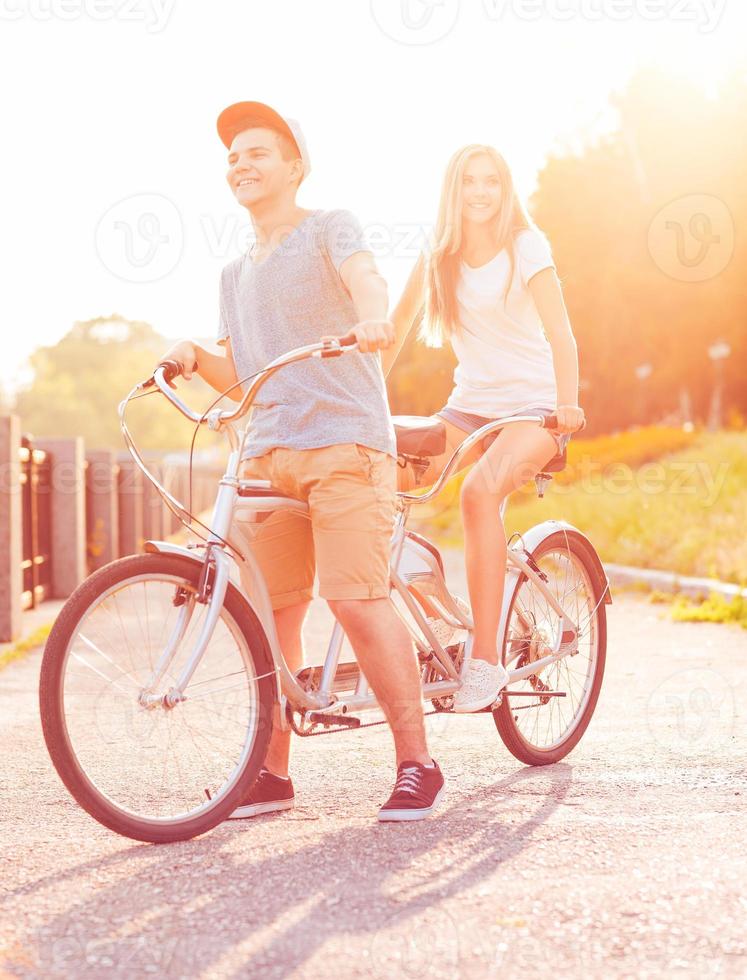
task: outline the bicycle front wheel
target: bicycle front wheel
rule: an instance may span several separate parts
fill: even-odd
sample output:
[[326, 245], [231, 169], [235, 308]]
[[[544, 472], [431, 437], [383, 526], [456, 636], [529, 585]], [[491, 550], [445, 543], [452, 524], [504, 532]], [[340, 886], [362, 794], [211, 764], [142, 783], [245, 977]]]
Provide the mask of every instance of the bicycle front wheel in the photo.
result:
[[[142, 841], [167, 842], [187, 839], [210, 830], [229, 814], [256, 778], [267, 751], [275, 692], [273, 663], [265, 633], [252, 608], [231, 584], [209, 645], [186, 688], [185, 699], [170, 706], [166, 696], [175, 685], [200, 633], [207, 607], [195, 601], [201, 565], [183, 557], [151, 554], [124, 558], [99, 569], [74, 592], [62, 610], [46, 643], [41, 670], [40, 707], [45, 742], [59, 776], [78, 803], [101, 824], [125, 836]], [[154, 684], [165, 649], [174, 651], [160, 680]]]
[[[518, 696], [505, 695], [493, 715], [499, 733], [509, 751], [522, 762], [532, 765], [546, 765], [563, 759], [576, 745], [588, 726], [597, 703], [605, 667], [607, 635], [605, 606], [594, 570], [590, 544], [574, 535], [559, 531], [549, 535], [532, 554], [536, 563], [547, 578], [546, 585], [578, 630], [578, 651], [559, 660], [524, 679], [509, 684], [509, 690], [520, 692]], [[544, 656], [558, 630], [559, 616], [536, 585], [523, 572], [517, 582], [508, 613], [502, 661], [508, 670], [525, 667]]]

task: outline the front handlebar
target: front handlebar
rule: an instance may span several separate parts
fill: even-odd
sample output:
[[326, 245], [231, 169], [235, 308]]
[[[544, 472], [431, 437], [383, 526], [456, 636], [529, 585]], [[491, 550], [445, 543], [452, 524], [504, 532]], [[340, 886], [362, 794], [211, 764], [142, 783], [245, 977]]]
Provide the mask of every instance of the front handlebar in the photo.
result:
[[[357, 341], [351, 344], [341, 344], [337, 338], [331, 339], [300, 347], [281, 355], [256, 374], [237, 408], [233, 411], [222, 411], [210, 416], [211, 426], [215, 427], [238, 420], [246, 414], [256, 399], [257, 394], [266, 381], [278, 370], [288, 364], [314, 357], [324, 358], [337, 357], [358, 349]], [[167, 398], [186, 418], [195, 423], [206, 423], [209, 418], [207, 414], [199, 415], [189, 408], [173, 391], [170, 382], [181, 373], [182, 368], [178, 361], [166, 360], [158, 364], [151, 378], [141, 386], [145, 388], [154, 383]]]

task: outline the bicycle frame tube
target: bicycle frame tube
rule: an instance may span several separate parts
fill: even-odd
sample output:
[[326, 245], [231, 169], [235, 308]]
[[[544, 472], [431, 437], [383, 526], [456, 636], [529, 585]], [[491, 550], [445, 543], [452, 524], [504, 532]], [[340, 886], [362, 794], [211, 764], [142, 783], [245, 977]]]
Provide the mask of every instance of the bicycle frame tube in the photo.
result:
[[140, 697], [141, 701], [145, 703], [152, 699], [157, 701], [161, 699], [154, 694], [157, 686], [162, 680], [179, 646], [183, 639], [194, 610], [195, 600], [194, 594], [190, 594], [180, 609], [174, 628], [148, 682], [141, 692]]
[[[200, 632], [187, 661], [176, 683], [165, 696], [165, 703], [171, 707], [186, 699], [185, 691], [206, 650], [213, 633], [223, 605], [230, 577], [230, 558], [219, 546], [212, 554], [209, 547], [206, 553], [205, 562], [211, 562], [214, 569], [212, 588]], [[143, 703], [162, 701], [160, 696], [154, 694], [154, 689], [165, 674], [183, 638], [197, 599], [196, 595], [191, 595], [185, 605], [180, 611], [175, 628], [157, 664], [153, 674], [141, 693], [140, 698]]]
[[504, 595], [498, 633], [498, 648], [502, 651], [505, 641], [505, 633], [507, 625], [509, 607], [520, 578], [520, 574], [524, 573], [538, 589], [559, 617], [556, 632], [550, 652], [544, 657], [534, 661], [526, 667], [511, 669], [507, 663], [510, 681], [522, 679], [567, 656], [572, 655], [577, 651], [578, 625], [572, 621], [540, 576], [532, 567], [517, 554], [515, 549], [508, 549], [508, 562], [516, 569], [514, 589], [504, 589]]

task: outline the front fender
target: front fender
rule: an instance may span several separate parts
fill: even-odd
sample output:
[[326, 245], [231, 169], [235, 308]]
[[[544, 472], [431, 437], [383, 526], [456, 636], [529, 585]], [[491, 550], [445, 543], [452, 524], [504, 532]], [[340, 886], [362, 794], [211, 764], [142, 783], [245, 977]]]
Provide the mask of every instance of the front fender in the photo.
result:
[[[204, 545], [199, 545], [193, 549], [167, 541], [155, 540], [147, 540], [144, 544], [144, 552], [149, 553], [158, 553], [179, 555], [201, 565], [204, 561], [205, 551]], [[248, 598], [242, 587], [241, 581], [236, 562], [231, 559], [230, 566], [230, 580], [248, 601]]]
[[201, 564], [204, 558], [204, 545], [191, 549], [181, 545], [166, 541], [156, 540], [146, 540], [143, 549], [146, 553], [153, 553], [176, 554]]

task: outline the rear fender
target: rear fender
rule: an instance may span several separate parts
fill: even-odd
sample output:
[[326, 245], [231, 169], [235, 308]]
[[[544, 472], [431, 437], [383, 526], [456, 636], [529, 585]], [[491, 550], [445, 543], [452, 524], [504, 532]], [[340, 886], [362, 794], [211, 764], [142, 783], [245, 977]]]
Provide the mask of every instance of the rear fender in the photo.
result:
[[565, 521], [547, 520], [522, 533], [512, 545], [512, 549], [517, 551], [521, 555], [525, 548], [531, 555], [547, 537], [560, 531], [564, 531], [568, 538], [574, 538], [585, 545], [585, 549], [591, 562], [599, 593], [603, 598], [604, 604], [612, 604], [609, 580], [597, 553], [588, 537], [576, 527]]

